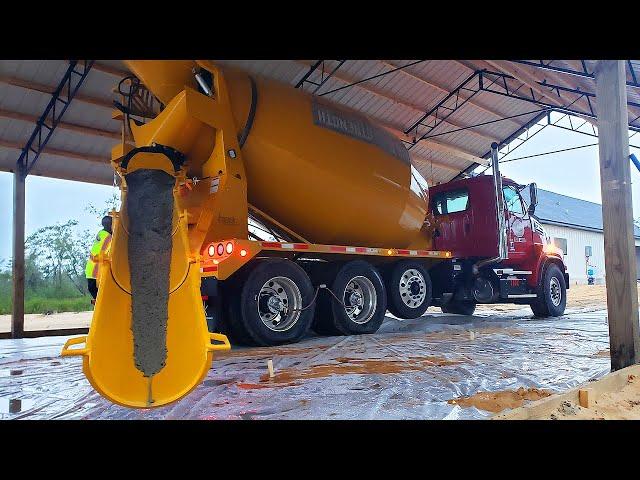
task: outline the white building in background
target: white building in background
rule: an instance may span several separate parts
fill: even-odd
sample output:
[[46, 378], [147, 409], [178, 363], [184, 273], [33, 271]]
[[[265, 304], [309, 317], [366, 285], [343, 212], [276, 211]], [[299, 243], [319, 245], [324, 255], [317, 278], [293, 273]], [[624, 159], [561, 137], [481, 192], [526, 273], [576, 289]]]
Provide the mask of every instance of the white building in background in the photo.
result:
[[[540, 189], [538, 195], [538, 205], [536, 209], [535, 216], [543, 225], [547, 234], [555, 245], [563, 250], [565, 263], [567, 264], [571, 284], [582, 284], [587, 283], [587, 268], [592, 268], [596, 284], [603, 284], [605, 280], [604, 239], [602, 221], [602, 205]], [[636, 261], [640, 279], [640, 229], [634, 226], [634, 232], [636, 248]]]

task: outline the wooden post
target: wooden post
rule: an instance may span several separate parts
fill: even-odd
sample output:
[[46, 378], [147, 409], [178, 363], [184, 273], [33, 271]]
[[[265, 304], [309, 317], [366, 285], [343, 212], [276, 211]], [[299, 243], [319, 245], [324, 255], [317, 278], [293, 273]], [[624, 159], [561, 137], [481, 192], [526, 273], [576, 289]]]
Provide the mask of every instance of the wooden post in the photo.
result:
[[595, 75], [596, 80], [597, 122], [599, 138], [599, 152], [604, 234], [606, 281], [609, 333], [610, 337], [611, 367], [613, 371], [635, 364], [640, 360], [639, 326], [635, 247], [633, 232], [633, 217], [631, 192], [626, 84], [626, 73], [624, 61], [602, 60], [597, 63]]
[[22, 338], [24, 333], [24, 293], [25, 271], [25, 250], [24, 246], [25, 238], [25, 184], [26, 176], [22, 164], [17, 164], [14, 174], [13, 197], [13, 250], [12, 271], [13, 275], [12, 298], [12, 319], [11, 328], [12, 338]]

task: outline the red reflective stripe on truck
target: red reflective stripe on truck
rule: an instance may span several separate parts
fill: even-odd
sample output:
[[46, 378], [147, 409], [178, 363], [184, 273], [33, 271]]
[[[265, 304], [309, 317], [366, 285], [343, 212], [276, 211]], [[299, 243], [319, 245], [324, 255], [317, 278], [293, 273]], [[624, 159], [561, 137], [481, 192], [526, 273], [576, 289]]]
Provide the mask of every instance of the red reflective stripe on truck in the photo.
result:
[[295, 245], [294, 243], [294, 248], [297, 249], [301, 249], [305, 250], [309, 249], [309, 245], [308, 244], [300, 243], [296, 243]]
[[209, 272], [216, 271], [218, 270], [218, 266], [206, 266], [202, 268], [203, 273], [204, 272]]
[[367, 248], [365, 247], [356, 247], [355, 251], [358, 253], [365, 253], [367, 252]]
[[402, 254], [406, 255], [410, 254], [410, 251], [408, 250], [397, 250], [398, 254]]
[[330, 251], [341, 252], [346, 252], [346, 247], [342, 246], [330, 246]]
[[278, 242], [261, 242], [261, 244], [263, 247], [272, 248], [282, 248], [281, 244]]

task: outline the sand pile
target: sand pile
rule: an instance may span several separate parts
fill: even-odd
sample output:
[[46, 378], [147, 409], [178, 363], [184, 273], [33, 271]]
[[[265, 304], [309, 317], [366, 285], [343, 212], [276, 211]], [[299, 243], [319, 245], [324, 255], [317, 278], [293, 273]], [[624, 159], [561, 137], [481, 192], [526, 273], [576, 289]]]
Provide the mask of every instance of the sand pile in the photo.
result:
[[523, 405], [525, 401], [535, 401], [551, 395], [551, 392], [535, 388], [526, 388], [521, 387], [516, 390], [508, 390], [492, 392], [479, 392], [471, 396], [448, 400], [448, 404], [455, 404], [464, 408], [473, 407], [494, 413], [500, 412], [506, 409], [510, 409], [519, 407]]

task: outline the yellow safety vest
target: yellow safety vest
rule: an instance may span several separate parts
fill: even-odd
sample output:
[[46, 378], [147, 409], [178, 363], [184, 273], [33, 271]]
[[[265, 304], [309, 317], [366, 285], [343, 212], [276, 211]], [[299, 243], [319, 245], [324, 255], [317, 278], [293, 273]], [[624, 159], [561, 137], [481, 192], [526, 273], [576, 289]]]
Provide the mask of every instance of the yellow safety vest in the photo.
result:
[[98, 231], [98, 233], [91, 249], [90, 255], [85, 268], [85, 274], [86, 278], [98, 279], [99, 264], [97, 262], [98, 256], [101, 252], [105, 254], [108, 253], [112, 236], [105, 230]]

